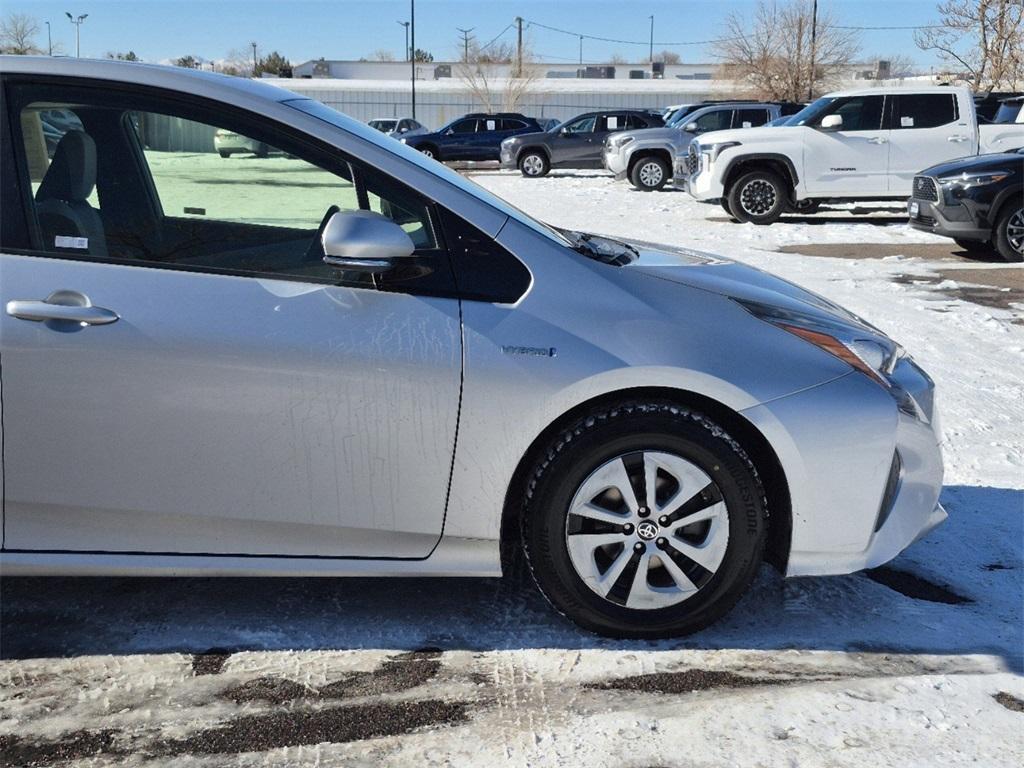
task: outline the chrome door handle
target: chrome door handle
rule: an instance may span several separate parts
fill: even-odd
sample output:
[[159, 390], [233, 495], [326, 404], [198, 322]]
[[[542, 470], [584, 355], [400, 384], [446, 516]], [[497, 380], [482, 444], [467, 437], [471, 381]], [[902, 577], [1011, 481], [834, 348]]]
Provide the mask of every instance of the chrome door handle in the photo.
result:
[[76, 291], [60, 290], [54, 292], [44, 300], [12, 300], [7, 302], [6, 311], [9, 316], [32, 321], [61, 321], [89, 325], [103, 325], [112, 323], [120, 319], [118, 314], [106, 308], [93, 306], [87, 296]]
[[968, 141], [969, 137], [964, 136], [960, 135], [956, 135], [947, 137], [947, 141], [957, 143]]
[[881, 145], [887, 143], [887, 139], [883, 137], [874, 137], [867, 139], [867, 142], [872, 144]]

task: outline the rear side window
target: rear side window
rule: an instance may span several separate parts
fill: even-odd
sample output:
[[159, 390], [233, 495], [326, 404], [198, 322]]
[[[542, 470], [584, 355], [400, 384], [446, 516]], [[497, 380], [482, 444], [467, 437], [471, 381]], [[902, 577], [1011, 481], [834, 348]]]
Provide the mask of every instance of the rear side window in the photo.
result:
[[505, 118], [500, 121], [500, 126], [499, 130], [519, 130], [528, 127], [526, 123], [520, 120], [516, 119]]
[[698, 131], [702, 132], [729, 129], [732, 110], [727, 109], [713, 111], [696, 118], [691, 122], [696, 122]]
[[628, 130], [642, 129], [648, 127], [645, 121], [637, 115], [631, 114], [626, 117], [625, 124], [626, 122], [625, 128]]
[[612, 132], [622, 130], [624, 127], [625, 120], [623, 115], [612, 114], [603, 116], [598, 127], [598, 130]]
[[482, 131], [492, 132], [500, 129], [499, 125], [501, 121], [495, 118], [487, 118], [479, 120], [478, 132], [484, 132]]
[[893, 120], [893, 129], [919, 129], [939, 127], [956, 121], [959, 117], [956, 97], [952, 94], [908, 94], [898, 96], [896, 103], [896, 113]]
[[768, 112], [764, 109], [738, 109], [735, 113], [733, 124], [733, 128], [748, 128], [761, 126], [768, 122]]

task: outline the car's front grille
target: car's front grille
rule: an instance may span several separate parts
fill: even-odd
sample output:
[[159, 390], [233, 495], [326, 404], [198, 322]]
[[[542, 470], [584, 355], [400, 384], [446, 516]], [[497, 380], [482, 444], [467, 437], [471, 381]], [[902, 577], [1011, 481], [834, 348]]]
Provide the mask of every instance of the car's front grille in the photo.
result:
[[936, 226], [937, 220], [933, 217], [922, 215], [918, 215], [915, 220], [921, 224], [932, 227]]
[[937, 202], [939, 200], [937, 188], [935, 182], [931, 177], [925, 176], [916, 176], [913, 181], [913, 197], [919, 199]]
[[695, 147], [691, 144], [689, 147], [686, 162], [687, 171], [691, 176], [697, 173], [699, 166], [699, 156]]

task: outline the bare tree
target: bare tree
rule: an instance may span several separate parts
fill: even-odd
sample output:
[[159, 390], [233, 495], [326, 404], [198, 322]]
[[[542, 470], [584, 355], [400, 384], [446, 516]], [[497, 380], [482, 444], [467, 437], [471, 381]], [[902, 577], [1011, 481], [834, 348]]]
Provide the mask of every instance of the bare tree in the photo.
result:
[[714, 55], [722, 62], [724, 74], [742, 83], [758, 99], [801, 101], [810, 93], [819, 94], [837, 81], [859, 51], [859, 36], [855, 31], [839, 29], [831, 13], [819, 8], [815, 39], [812, 47], [812, 0], [783, 0], [777, 3], [760, 0], [751, 21], [746, 13], [732, 12], [726, 18], [722, 40], [714, 45]]
[[655, 54], [654, 59], [657, 62], [662, 62], [666, 64], [679, 64], [681, 61], [681, 56], [675, 52], [667, 50], [664, 50], [659, 53]]
[[528, 45], [524, 45], [521, 67], [509, 66], [517, 61], [517, 51], [514, 46], [502, 44], [470, 48], [468, 58], [457, 65], [456, 75], [467, 87], [474, 98], [486, 112], [509, 111], [518, 111], [526, 96], [541, 74], [533, 62], [532, 53]]
[[243, 77], [253, 77], [254, 67], [251, 52], [232, 49], [228, 54], [222, 65], [221, 70], [225, 74]]
[[40, 54], [44, 51], [35, 44], [35, 38], [39, 33], [39, 26], [36, 19], [26, 14], [16, 13], [8, 13], [0, 23], [0, 52], [8, 54], [23, 55]]
[[386, 62], [391, 62], [395, 61], [395, 56], [391, 51], [384, 49], [377, 49], [371, 54], [370, 59], [371, 61]]
[[1013, 89], [1024, 80], [1024, 2], [1020, 0], [945, 0], [936, 6], [942, 20], [939, 27], [915, 31], [915, 43], [923, 50], [937, 52], [944, 63], [958, 71], [957, 80], [968, 84], [976, 89]]
[[866, 59], [874, 64], [876, 77], [883, 79], [900, 79], [912, 76], [919, 73], [920, 68], [911, 57], [901, 54], [893, 54], [891, 55], [878, 55], [872, 56]]
[[609, 58], [609, 63], [615, 65], [623, 65], [628, 63], [628, 60], [620, 53], [616, 52]]

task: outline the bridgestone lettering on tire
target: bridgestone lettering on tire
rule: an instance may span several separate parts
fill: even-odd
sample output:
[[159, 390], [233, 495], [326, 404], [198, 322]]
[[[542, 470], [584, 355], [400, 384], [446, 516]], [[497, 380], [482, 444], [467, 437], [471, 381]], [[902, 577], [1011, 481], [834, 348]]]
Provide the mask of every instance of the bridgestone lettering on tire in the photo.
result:
[[547, 446], [528, 483], [522, 537], [528, 564], [538, 586], [555, 608], [585, 628], [610, 636], [655, 638], [687, 634], [706, 627], [728, 612], [747, 588], [760, 565], [766, 530], [766, 502], [757, 471], [739, 444], [707, 416], [666, 401], [632, 401], [595, 410], [578, 420]]

